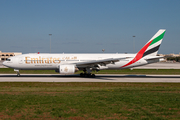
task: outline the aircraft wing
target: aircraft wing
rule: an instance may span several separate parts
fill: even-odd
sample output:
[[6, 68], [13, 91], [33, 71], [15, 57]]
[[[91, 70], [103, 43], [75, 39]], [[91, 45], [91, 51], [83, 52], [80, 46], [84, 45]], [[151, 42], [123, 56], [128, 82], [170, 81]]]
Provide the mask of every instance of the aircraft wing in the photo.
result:
[[104, 66], [107, 64], [114, 64], [114, 63], [119, 61], [123, 59], [127, 59], [129, 57], [125, 57], [123, 58], [111, 58], [99, 60], [95, 60], [83, 62], [76, 63], [76, 66], [80, 66], [78, 67], [83, 66], [90, 67], [98, 65], [98, 64]]

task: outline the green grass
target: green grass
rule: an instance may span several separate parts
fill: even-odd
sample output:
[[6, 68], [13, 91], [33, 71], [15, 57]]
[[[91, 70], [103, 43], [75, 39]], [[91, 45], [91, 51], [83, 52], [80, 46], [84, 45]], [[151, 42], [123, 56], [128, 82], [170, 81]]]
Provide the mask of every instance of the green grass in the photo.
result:
[[[100, 74], [161, 74], [176, 75], [180, 75], [180, 69], [157, 69], [159, 70], [153, 69], [135, 69], [131, 70], [129, 69], [125, 69], [123, 70], [102, 70], [98, 72], [94, 72], [94, 71], [91, 73]], [[60, 74], [58, 73], [57, 73], [53, 70], [20, 70], [20, 73], [23, 74]], [[0, 68], [0, 74], [16, 74], [16, 72], [14, 72], [14, 69], [8, 68]], [[82, 72], [83, 71], [80, 71], [76, 73], [74, 74], [78, 74]]]
[[[20, 70], [20, 73], [23, 74], [59, 74], [55, 72], [55, 70]], [[16, 72], [14, 72], [14, 69], [8, 68], [0, 68], [0, 74], [16, 74]]]
[[146, 119], [157, 120], [162, 119], [166, 120], [171, 119], [180, 119], [180, 83], [29, 83], [27, 82], [23, 83], [19, 82], [11, 83], [0, 83], [0, 119], [65, 119], [126, 119]]

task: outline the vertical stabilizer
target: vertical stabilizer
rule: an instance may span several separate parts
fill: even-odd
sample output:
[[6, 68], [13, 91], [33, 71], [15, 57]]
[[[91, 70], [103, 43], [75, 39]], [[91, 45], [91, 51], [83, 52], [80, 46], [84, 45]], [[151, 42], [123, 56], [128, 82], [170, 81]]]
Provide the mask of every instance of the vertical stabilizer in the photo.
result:
[[144, 57], [148, 55], [152, 56], [156, 56], [157, 54], [162, 41], [166, 30], [164, 29], [160, 29], [147, 43], [142, 49], [147, 45], [148, 45], [147, 48], [143, 54], [142, 58], [143, 57]]
[[130, 65], [136, 62], [142, 58], [146, 56], [156, 56], [158, 52], [160, 45], [163, 39], [163, 37], [165, 33], [166, 30], [164, 29], [160, 29], [145, 45], [143, 47], [136, 55], [135, 58], [128, 63], [121, 67], [125, 67]]

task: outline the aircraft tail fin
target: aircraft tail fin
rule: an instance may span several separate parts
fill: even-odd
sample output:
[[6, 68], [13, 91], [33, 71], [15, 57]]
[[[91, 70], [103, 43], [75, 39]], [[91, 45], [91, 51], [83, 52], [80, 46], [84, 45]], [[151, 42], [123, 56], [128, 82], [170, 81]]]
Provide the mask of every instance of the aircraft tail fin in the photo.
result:
[[165, 29], [161, 29], [145, 44], [144, 47], [136, 54], [135, 58], [128, 63], [121, 67], [125, 67], [132, 64], [136, 62], [142, 58], [146, 56], [156, 58], [155, 56], [157, 55], [159, 48], [163, 39], [163, 37], [165, 33], [166, 30]]
[[167, 31], [165, 29], [161, 29], [146, 43], [145, 46], [136, 54], [141, 54], [141, 57], [150, 56], [156, 56], [157, 54], [162, 41], [165, 33]]

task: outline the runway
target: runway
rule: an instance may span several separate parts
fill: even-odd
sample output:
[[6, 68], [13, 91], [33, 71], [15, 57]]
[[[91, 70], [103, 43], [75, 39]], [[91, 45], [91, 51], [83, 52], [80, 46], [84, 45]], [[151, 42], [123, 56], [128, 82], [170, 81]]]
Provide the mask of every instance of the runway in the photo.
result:
[[180, 69], [180, 63], [178, 62], [175, 63], [171, 62], [157, 62], [159, 63], [154, 63], [145, 65], [143, 66], [133, 68], [135, 69]]
[[0, 74], [0, 82], [133, 82], [152, 83], [158, 82], [167, 83], [180, 83], [180, 75], [128, 75], [110, 74], [97, 74], [95, 78], [87, 78], [81, 77], [78, 75], [67, 75], [69, 76], [54, 74], [21, 74], [21, 76], [19, 77], [16, 76], [16, 74]]

